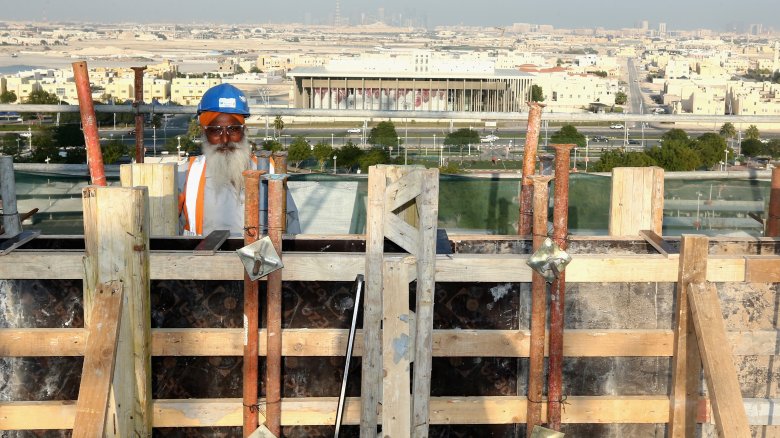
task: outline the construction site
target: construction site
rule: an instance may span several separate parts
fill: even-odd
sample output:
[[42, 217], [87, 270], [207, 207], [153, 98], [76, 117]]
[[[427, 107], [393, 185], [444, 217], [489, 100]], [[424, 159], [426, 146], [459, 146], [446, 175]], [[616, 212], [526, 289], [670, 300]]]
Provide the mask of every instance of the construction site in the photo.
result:
[[[570, 144], [553, 145], [552, 168], [539, 165], [538, 143], [543, 106], [530, 104], [522, 173], [513, 193], [514, 204], [503, 203], [485, 216], [501, 216], [501, 209], [515, 209], [516, 227], [491, 234], [456, 234], [441, 226], [442, 201], [439, 170], [418, 166], [378, 165], [370, 168], [361, 197], [365, 214], [358, 234], [285, 234], [288, 177], [285, 153], [258, 153], [258, 171], [247, 171], [244, 239], [219, 231], [198, 237], [180, 236], [175, 164], [144, 163], [142, 152], [120, 170], [121, 185], [106, 186], [92, 101], [86, 91], [79, 102], [92, 183], [80, 191], [84, 234], [50, 235], [22, 228], [11, 157], [0, 156], [4, 232], [0, 236], [0, 429], [3, 437], [316, 437], [320, 436], [405, 437], [780, 437], [780, 414], [775, 411], [780, 383], [778, 320], [780, 309], [780, 167], [771, 171], [771, 183], [745, 176], [761, 192], [760, 235], [720, 236], [697, 233], [663, 236], [677, 205], [665, 206], [667, 176], [659, 167], [615, 168], [608, 180], [607, 235], [571, 235], [568, 224], [577, 211], [570, 193]], [[73, 63], [78, 87], [89, 90], [86, 66]], [[143, 104], [133, 108], [142, 119]]]

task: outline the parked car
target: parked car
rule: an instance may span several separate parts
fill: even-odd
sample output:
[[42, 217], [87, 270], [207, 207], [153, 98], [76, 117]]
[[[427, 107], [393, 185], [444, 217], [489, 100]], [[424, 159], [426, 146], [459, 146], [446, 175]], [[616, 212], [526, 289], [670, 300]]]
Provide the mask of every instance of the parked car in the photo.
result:
[[610, 125], [610, 129], [623, 129], [624, 127], [624, 125], [623, 124], [615, 123]]
[[361, 129], [359, 128], [351, 128], [347, 130], [347, 133], [353, 134], [357, 134], [361, 133]]
[[639, 145], [642, 143], [638, 140], [630, 139], [632, 140], [628, 140], [628, 144], [631, 145]]
[[491, 134], [490, 135], [480, 138], [480, 142], [484, 143], [487, 142], [491, 142], [499, 140], [499, 137], [495, 135]]
[[603, 136], [595, 136], [591, 138], [591, 141], [594, 142], [598, 143], [601, 142], [609, 142], [609, 140], [607, 137]]

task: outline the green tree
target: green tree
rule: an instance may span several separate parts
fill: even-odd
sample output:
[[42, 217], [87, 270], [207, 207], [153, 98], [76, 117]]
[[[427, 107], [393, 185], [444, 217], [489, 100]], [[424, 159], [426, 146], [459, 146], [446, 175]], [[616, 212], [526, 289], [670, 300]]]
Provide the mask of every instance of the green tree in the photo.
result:
[[780, 156], [780, 139], [773, 139], [766, 145], [765, 146], [765, 152], [769, 155], [770, 155], [774, 158], [779, 158]]
[[249, 71], [251, 73], [262, 73], [262, 70], [256, 66], [252, 66]]
[[456, 131], [450, 133], [445, 137], [444, 144], [449, 146], [453, 145], [458, 147], [461, 161], [463, 160], [463, 147], [470, 144], [478, 144], [480, 141], [479, 134], [475, 131], [469, 128], [461, 128]]
[[334, 151], [330, 144], [320, 141], [314, 147], [312, 154], [315, 158], [320, 166], [320, 171], [324, 171], [324, 167], [327, 162], [332, 159], [334, 155]]
[[262, 148], [269, 151], [276, 152], [282, 151], [284, 148], [281, 142], [280, 142], [276, 140], [267, 140], [262, 142]]
[[534, 84], [531, 89], [531, 100], [535, 102], [543, 102], [544, 100], [544, 96], [542, 87]]
[[12, 90], [8, 90], [0, 94], [0, 103], [5, 104], [16, 102], [17, 98], [17, 97], [16, 93]]
[[78, 146], [85, 146], [85, 140], [83, 132], [79, 124], [62, 124], [52, 129], [52, 135], [53, 139], [59, 147]]
[[586, 144], [586, 137], [582, 134], [572, 125], [566, 124], [561, 127], [561, 129], [554, 133], [550, 138], [550, 142], [554, 144], [576, 144], [580, 147], [584, 147]]
[[691, 148], [689, 140], [683, 140], [676, 139], [663, 141], [660, 147], [657, 146], [650, 149], [647, 153], [656, 163], [668, 171], [691, 171], [701, 166], [701, 160], [696, 151]]
[[30, 104], [53, 105], [59, 104], [60, 100], [55, 94], [49, 93], [41, 89], [37, 89], [30, 93], [24, 103]]
[[351, 170], [355, 167], [360, 165], [360, 160], [363, 156], [366, 153], [350, 140], [343, 146], [335, 151], [339, 165]]
[[705, 133], [697, 138], [692, 145], [693, 149], [699, 154], [702, 163], [705, 167], [710, 168], [724, 158], [724, 151], [729, 150], [733, 158], [733, 151], [729, 148], [727, 146], [725, 139], [718, 134], [712, 133]]
[[394, 124], [390, 121], [384, 121], [379, 123], [376, 127], [372, 128], [367, 141], [371, 144], [377, 146], [396, 146], [399, 142], [397, 133]]
[[273, 125], [274, 127], [275, 137], [280, 137], [285, 126], [285, 124], [283, 120], [281, 115], [277, 115], [274, 120]]
[[244, 68], [239, 65], [237, 65], [235, 71], [236, 74], [241, 74], [245, 73], [245, 72]]
[[628, 152], [623, 149], [611, 150], [602, 152], [599, 161], [593, 165], [593, 171], [598, 172], [611, 172], [614, 167], [645, 167], [658, 165], [654, 159], [644, 152]]
[[760, 139], [760, 133], [758, 129], [755, 125], [751, 125], [746, 129], [745, 133], [745, 137], [748, 139], [756, 139], [756, 140]]
[[369, 167], [379, 164], [387, 163], [391, 160], [386, 150], [380, 147], [374, 147], [362, 155], [359, 160], [361, 171], [364, 173], [368, 173]]
[[163, 118], [161, 114], [154, 114], [151, 119], [151, 124], [154, 128], [158, 129], [162, 127], [162, 122]]
[[116, 162], [122, 157], [130, 154], [130, 147], [119, 140], [115, 139], [107, 142], [101, 146], [104, 164], [113, 164]]
[[169, 137], [166, 141], [164, 146], [165, 150], [174, 155], [178, 152], [177, 148], [180, 144], [181, 148], [181, 152], [192, 154], [197, 153], [200, 148], [199, 146], [193, 139], [186, 135], [181, 136], [177, 136]]
[[721, 127], [719, 131], [719, 135], [727, 139], [734, 138], [737, 134], [736, 130], [734, 126], [731, 122], [725, 122]]
[[300, 136], [296, 136], [290, 145], [288, 149], [288, 160], [293, 163], [295, 167], [300, 167], [301, 163], [302, 162], [312, 156], [312, 150], [308, 142], [304, 137]]
[[0, 154], [8, 155], [14, 157], [18, 156], [21, 152], [22, 149], [21, 144], [22, 138], [17, 134], [8, 134], [6, 135], [0, 136]]
[[627, 96], [625, 92], [619, 91], [615, 94], [615, 104], [619, 105], [623, 105], [626, 104], [627, 100]]
[[689, 138], [688, 134], [682, 129], [675, 128], [670, 130], [663, 134], [661, 138], [661, 142], [675, 140], [688, 142]]
[[756, 139], [744, 139], [741, 144], [741, 153], [746, 156], [751, 157], [759, 156], [764, 154], [764, 144], [760, 140]]

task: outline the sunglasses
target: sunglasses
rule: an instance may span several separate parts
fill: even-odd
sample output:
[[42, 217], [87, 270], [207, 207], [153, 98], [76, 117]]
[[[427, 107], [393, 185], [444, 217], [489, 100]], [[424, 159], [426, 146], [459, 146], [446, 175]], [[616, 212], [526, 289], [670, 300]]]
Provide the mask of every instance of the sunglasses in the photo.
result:
[[204, 129], [206, 135], [214, 137], [221, 136], [227, 133], [228, 136], [237, 136], [244, 133], [244, 125], [234, 125], [220, 126], [216, 125], [214, 126], [205, 126]]

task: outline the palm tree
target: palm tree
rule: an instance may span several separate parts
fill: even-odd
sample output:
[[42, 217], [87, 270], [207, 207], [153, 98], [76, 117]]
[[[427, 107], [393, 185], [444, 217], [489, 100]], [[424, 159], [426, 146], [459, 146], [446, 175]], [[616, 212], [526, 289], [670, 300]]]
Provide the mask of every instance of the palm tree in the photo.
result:
[[747, 139], [752, 139], [759, 140], [760, 138], [760, 133], [758, 129], [755, 125], [751, 125], [746, 129], [745, 133]]
[[733, 124], [729, 122], [725, 122], [720, 129], [719, 133], [721, 137], [728, 139], [734, 138], [737, 135], [736, 130]]
[[280, 136], [284, 128], [284, 122], [281, 116], [277, 115], [274, 120], [274, 128], [276, 135], [277, 139]]

